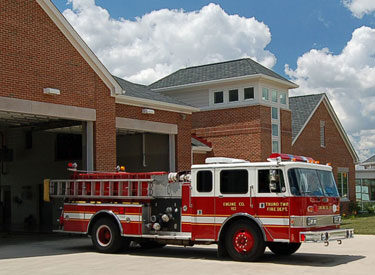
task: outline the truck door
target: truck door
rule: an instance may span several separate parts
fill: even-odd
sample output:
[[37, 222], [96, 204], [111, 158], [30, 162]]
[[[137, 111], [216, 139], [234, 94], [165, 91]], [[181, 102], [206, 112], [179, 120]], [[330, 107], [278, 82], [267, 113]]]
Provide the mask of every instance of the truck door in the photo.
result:
[[192, 236], [193, 240], [213, 240], [215, 233], [215, 184], [214, 169], [204, 169], [200, 170], [193, 170], [192, 173], [192, 214], [191, 218], [192, 224]]
[[264, 226], [268, 241], [288, 242], [290, 237], [289, 223], [290, 209], [290, 198], [287, 194], [287, 189], [285, 183], [285, 178], [284, 169], [280, 167], [272, 168], [268, 167], [257, 169], [257, 181], [254, 208], [261, 223]]

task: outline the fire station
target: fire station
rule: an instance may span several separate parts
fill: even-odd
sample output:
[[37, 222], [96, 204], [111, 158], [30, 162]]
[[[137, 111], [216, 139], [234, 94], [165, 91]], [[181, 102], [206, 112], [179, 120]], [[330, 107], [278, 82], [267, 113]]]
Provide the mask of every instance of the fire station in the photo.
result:
[[[133, 172], [190, 170], [192, 162], [197, 163], [206, 156], [240, 157], [252, 161], [263, 161], [272, 152], [303, 154], [304, 145], [308, 144], [312, 158], [333, 161], [340, 159], [334, 167], [334, 174], [341, 173], [340, 184], [349, 199], [356, 198], [350, 183], [354, 187], [354, 163], [357, 157], [326, 97], [293, 99], [288, 96], [289, 89], [294, 89], [296, 85], [249, 59], [183, 69], [149, 86], [132, 83], [112, 75], [85, 43], [50, 0], [0, 0], [0, 143], [0, 226], [11, 225], [11, 229], [48, 229], [52, 224], [55, 208], [52, 204], [43, 202], [43, 178], [67, 178], [66, 163], [72, 161], [77, 162], [80, 168], [89, 171], [113, 171], [117, 165], [125, 165], [127, 171]], [[341, 142], [343, 154], [334, 156], [332, 144], [337, 144], [337, 138]], [[319, 121], [323, 121], [324, 147], [319, 145], [319, 130], [322, 126]], [[211, 68], [215, 72], [232, 72], [231, 76], [220, 73], [209, 78]], [[312, 142], [311, 132], [318, 141], [317, 146]], [[196, 76], [200, 70], [201, 79], [195, 79], [188, 76]]]

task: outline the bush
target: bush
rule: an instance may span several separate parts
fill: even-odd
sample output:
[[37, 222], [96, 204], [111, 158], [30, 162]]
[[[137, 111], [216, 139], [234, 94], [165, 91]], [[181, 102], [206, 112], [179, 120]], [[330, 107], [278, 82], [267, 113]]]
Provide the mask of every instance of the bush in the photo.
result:
[[374, 214], [375, 212], [375, 203], [373, 202], [366, 202], [368, 203], [364, 203], [363, 206], [363, 210], [364, 210], [370, 214]]
[[352, 214], [357, 215], [357, 214], [361, 209], [360, 205], [358, 203], [351, 201], [350, 200], [349, 207], [349, 212]]

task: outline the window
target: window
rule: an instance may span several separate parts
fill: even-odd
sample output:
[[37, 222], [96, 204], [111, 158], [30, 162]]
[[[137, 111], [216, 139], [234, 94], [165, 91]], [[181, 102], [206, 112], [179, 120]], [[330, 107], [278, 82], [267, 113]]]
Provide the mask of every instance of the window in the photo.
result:
[[286, 93], [284, 92], [280, 92], [279, 96], [280, 98], [280, 103], [282, 104], [286, 104]]
[[272, 119], [276, 119], [277, 121], [278, 117], [278, 109], [274, 107], [271, 108], [271, 113]]
[[262, 91], [262, 99], [265, 100], [269, 100], [269, 90], [267, 88], [263, 88]]
[[242, 170], [222, 170], [220, 173], [220, 192], [223, 194], [246, 194], [248, 191], [248, 171], [246, 170], [240, 169]]
[[245, 88], [244, 91], [244, 98], [245, 100], [250, 99], [254, 99], [254, 88], [252, 87], [248, 87], [250, 88]]
[[278, 125], [276, 124], [272, 124], [272, 136], [278, 136]]
[[277, 104], [278, 100], [277, 95], [277, 91], [275, 90], [273, 90], [271, 94], [271, 96], [272, 102], [276, 102]]
[[213, 181], [212, 172], [210, 171], [198, 171], [197, 176], [196, 174], [197, 190], [199, 192], [210, 192], [212, 191]]
[[233, 89], [235, 90], [229, 90], [229, 102], [230, 102], [238, 101], [238, 89]]
[[321, 147], [325, 147], [325, 121], [320, 121], [320, 145]]
[[215, 92], [214, 95], [214, 104], [222, 103], [224, 102], [223, 91], [218, 91], [220, 92]]
[[278, 169], [273, 170], [267, 169], [265, 170], [258, 170], [258, 193], [271, 193], [270, 186], [272, 171], [274, 171], [275, 175], [273, 180], [276, 184], [276, 190], [272, 191], [273, 192], [279, 193], [281, 192], [285, 192], [285, 184], [282, 170]]
[[279, 142], [277, 141], [272, 141], [272, 153], [279, 153]]
[[348, 198], [349, 194], [348, 176], [348, 173], [346, 172], [338, 172], [337, 181], [337, 185], [339, 193], [342, 198]]

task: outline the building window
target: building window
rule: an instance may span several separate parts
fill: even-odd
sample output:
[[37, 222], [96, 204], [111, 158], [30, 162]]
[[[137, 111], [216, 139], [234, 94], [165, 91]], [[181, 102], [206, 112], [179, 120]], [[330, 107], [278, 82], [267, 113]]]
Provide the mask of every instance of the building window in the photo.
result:
[[281, 152], [279, 150], [279, 142], [277, 141], [272, 141], [272, 153], [277, 153]]
[[252, 87], [248, 87], [250, 88], [245, 88], [244, 91], [244, 99], [246, 100], [250, 99], [254, 99], [254, 88]]
[[271, 108], [271, 113], [272, 119], [273, 119], [277, 120], [278, 118], [278, 109], [274, 107]]
[[242, 170], [222, 170], [220, 173], [220, 192], [223, 194], [246, 194], [248, 191], [248, 171], [246, 170], [240, 169]]
[[212, 190], [213, 183], [212, 176], [212, 172], [210, 171], [198, 171], [197, 176], [197, 191], [200, 192], [211, 192]]
[[348, 176], [348, 172], [338, 172], [337, 181], [337, 185], [339, 193], [342, 198], [349, 198], [349, 191]]
[[268, 88], [263, 88], [262, 91], [262, 100], [269, 100], [269, 92]]
[[282, 104], [286, 104], [286, 93], [284, 92], [280, 92], [279, 96], [280, 98], [280, 103]]
[[218, 91], [220, 92], [215, 92], [214, 95], [214, 103], [217, 104], [222, 103], [224, 102], [223, 91]]
[[325, 141], [325, 121], [320, 121], [320, 145], [321, 147], [325, 147], [326, 146]]
[[238, 90], [236, 89], [232, 90], [229, 90], [229, 102], [239, 101], [238, 100]]
[[278, 136], [278, 125], [276, 124], [272, 124], [272, 136]]
[[271, 93], [271, 96], [272, 102], [276, 102], [277, 104], [278, 100], [277, 95], [277, 91], [275, 90], [274, 89]]

